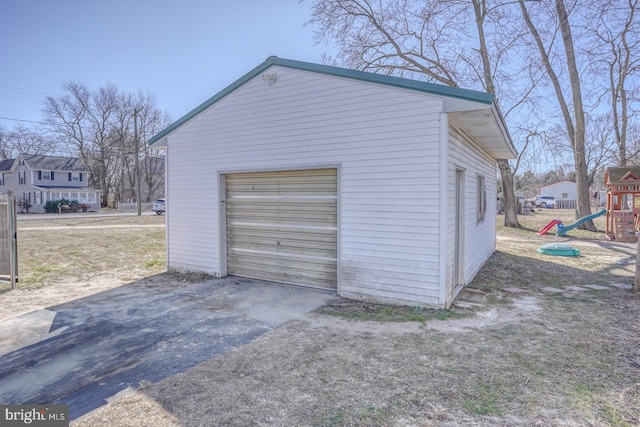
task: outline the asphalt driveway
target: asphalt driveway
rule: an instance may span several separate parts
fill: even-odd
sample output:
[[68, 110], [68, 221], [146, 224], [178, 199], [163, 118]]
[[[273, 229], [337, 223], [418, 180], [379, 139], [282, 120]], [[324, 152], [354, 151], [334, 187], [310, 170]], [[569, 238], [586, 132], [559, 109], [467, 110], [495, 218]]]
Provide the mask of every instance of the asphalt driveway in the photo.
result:
[[332, 292], [235, 277], [230, 277], [194, 284], [161, 284], [145, 280], [63, 304], [0, 321], [0, 404], [70, 404], [70, 418], [74, 419], [104, 404], [108, 398], [128, 387], [138, 387], [141, 382], [156, 382], [248, 342], [263, 334], [320, 306], [336, 295]]

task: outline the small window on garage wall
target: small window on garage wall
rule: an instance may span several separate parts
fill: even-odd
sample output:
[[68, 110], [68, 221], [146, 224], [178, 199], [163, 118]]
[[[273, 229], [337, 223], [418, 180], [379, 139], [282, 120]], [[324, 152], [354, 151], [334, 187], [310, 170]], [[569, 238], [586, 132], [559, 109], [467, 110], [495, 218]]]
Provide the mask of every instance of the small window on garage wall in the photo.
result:
[[477, 181], [477, 221], [479, 222], [484, 221], [485, 218], [487, 205], [486, 200], [486, 192], [485, 177], [478, 174]]

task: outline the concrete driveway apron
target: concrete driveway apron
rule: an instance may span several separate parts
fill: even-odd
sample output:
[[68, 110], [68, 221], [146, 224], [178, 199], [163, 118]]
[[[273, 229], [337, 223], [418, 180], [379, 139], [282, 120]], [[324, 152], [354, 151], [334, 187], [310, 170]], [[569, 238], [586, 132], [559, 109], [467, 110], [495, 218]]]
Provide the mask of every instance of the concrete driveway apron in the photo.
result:
[[60, 305], [0, 321], [0, 404], [70, 404], [70, 418], [74, 419], [104, 404], [106, 399], [128, 387], [138, 387], [142, 381], [156, 382], [248, 342], [261, 335], [320, 306], [335, 296], [333, 292], [234, 277], [228, 277], [195, 284], [153, 286], [142, 281]]

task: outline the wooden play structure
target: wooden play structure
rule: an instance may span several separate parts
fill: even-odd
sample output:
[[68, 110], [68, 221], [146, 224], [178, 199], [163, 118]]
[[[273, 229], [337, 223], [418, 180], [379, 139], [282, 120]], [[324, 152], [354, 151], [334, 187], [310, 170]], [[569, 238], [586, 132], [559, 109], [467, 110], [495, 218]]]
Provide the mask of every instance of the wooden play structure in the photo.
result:
[[607, 188], [607, 197], [606, 234], [609, 239], [626, 242], [637, 242], [636, 232], [639, 230], [640, 222], [640, 166], [626, 166], [624, 167], [618, 167], [608, 168], [605, 173], [605, 184]]

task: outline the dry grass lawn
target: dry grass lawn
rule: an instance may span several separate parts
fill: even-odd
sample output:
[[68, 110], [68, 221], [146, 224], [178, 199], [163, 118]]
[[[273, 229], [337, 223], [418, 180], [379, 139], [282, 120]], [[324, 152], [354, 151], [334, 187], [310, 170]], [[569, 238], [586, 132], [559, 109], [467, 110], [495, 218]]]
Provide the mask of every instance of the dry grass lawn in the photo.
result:
[[[609, 285], [633, 283], [636, 245], [606, 241], [604, 234], [573, 230], [568, 237], [538, 236], [535, 232], [555, 216], [572, 223], [571, 211], [545, 211], [520, 219], [524, 227], [518, 230], [498, 228], [498, 250], [469, 287], [487, 292], [481, 306], [433, 312], [416, 306], [402, 309], [337, 300], [321, 310], [260, 337], [251, 343], [155, 384], [138, 384], [103, 407], [72, 422], [72, 426], [404, 426], [639, 426], [640, 418], [640, 296]], [[67, 266], [32, 288], [33, 295], [70, 278], [80, 283], [89, 283], [103, 273], [123, 281], [161, 272], [162, 267], [147, 267], [164, 255], [148, 253], [160, 230], [139, 227], [113, 239], [110, 251], [115, 273], [98, 261], [88, 261], [83, 269]], [[535, 252], [539, 245], [551, 242], [566, 242], [581, 250], [580, 258], [552, 257]], [[574, 286], [602, 285], [605, 289], [548, 293], [541, 288]], [[30, 239], [33, 253], [41, 253], [44, 231]], [[523, 295], [505, 293], [500, 289], [513, 285], [527, 290]], [[68, 250], [81, 250], [66, 236]], [[602, 230], [605, 226], [601, 217], [596, 222]], [[136, 254], [117, 257], [131, 250]], [[105, 236], [114, 237], [115, 229]], [[26, 267], [21, 274], [31, 274]], [[0, 295], [3, 304], [7, 293]]]
[[166, 262], [164, 216], [112, 216], [108, 217], [86, 214], [65, 214], [61, 215], [28, 215], [18, 218], [18, 269], [19, 275], [18, 290], [11, 293], [9, 283], [0, 282], [0, 319], [60, 303], [122, 285], [166, 270]]

